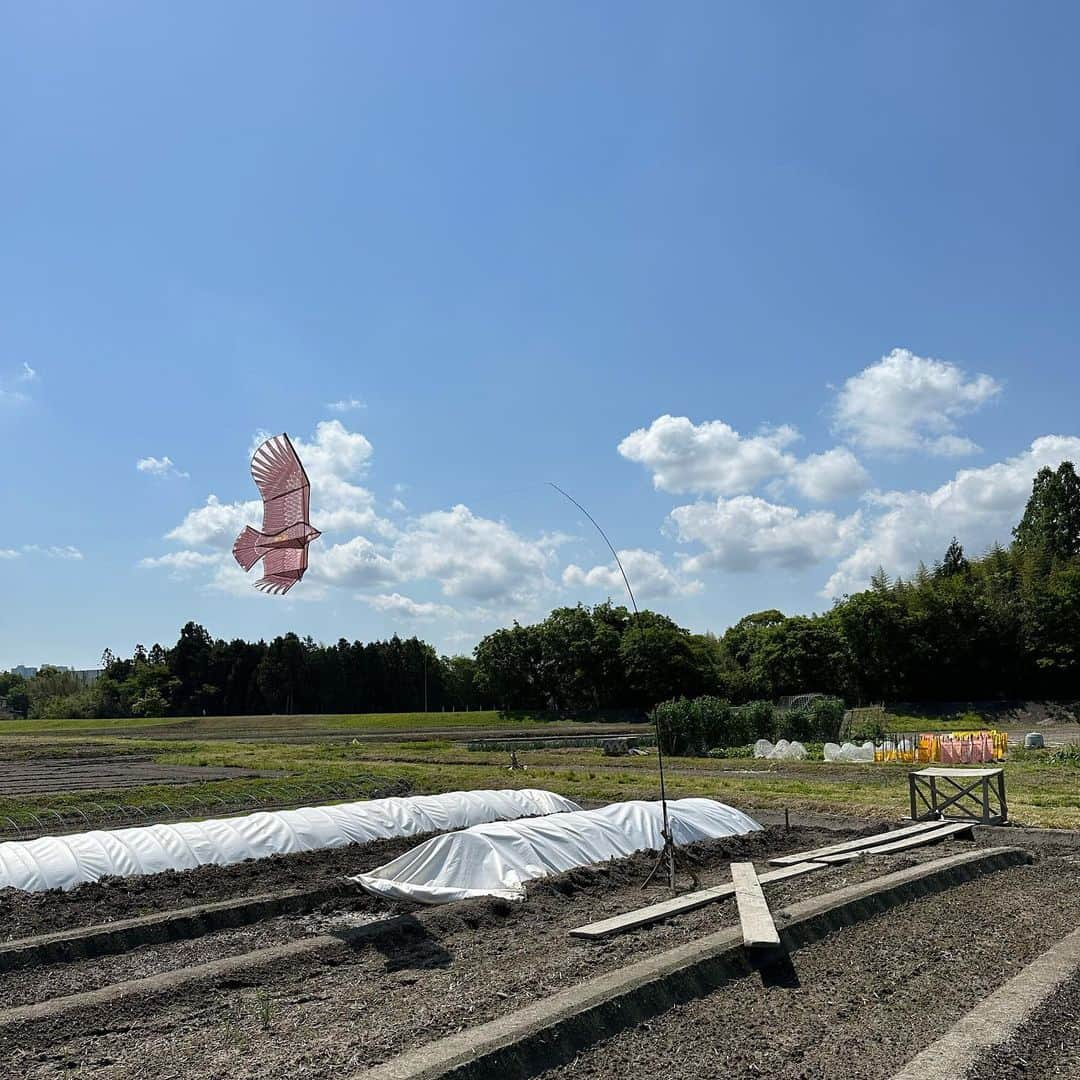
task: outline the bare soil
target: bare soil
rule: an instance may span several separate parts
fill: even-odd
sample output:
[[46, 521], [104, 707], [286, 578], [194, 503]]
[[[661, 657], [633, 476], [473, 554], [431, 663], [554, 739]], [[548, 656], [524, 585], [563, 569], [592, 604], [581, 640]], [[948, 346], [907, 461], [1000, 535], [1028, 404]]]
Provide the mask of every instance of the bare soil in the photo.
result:
[[[385, 914], [406, 913], [391, 923], [370, 925], [368, 941], [336, 953], [268, 967], [209, 986], [188, 987], [150, 1002], [135, 1000], [51, 1021], [0, 1030], [0, 1054], [19, 1054], [24, 1076], [91, 1075], [109, 1078], [181, 1077], [270, 1077], [294, 1080], [346, 1077], [416, 1045], [510, 1011], [588, 977], [697, 938], [735, 920], [734, 905], [728, 900], [652, 928], [597, 943], [581, 942], [566, 935], [573, 926], [638, 906], [663, 894], [639, 889], [654, 857], [646, 854], [536, 883], [523, 903], [479, 901], [421, 910], [384, 905]], [[725, 880], [732, 858], [756, 858], [837, 840], [836, 833], [776, 830], [697, 846], [703, 885]], [[867, 858], [845, 867], [832, 867], [777, 886], [769, 895], [779, 905], [971, 846], [958, 842], [918, 850], [903, 858]], [[137, 965], [126, 975], [114, 967], [112, 976], [126, 977], [210, 959], [236, 947], [236, 939], [215, 936], [186, 944], [182, 960], [165, 949], [117, 959]], [[258, 929], [258, 945], [297, 933], [297, 920], [276, 920]], [[371, 918], [373, 911], [316, 916], [311, 929], [324, 934], [337, 922]], [[56, 968], [39, 985], [44, 994], [72, 992], [67, 977]], [[89, 964], [79, 979], [79, 990], [99, 983]], [[4, 981], [5, 998], [16, 983]]]
[[148, 757], [120, 756], [114, 758], [92, 757], [85, 758], [75, 757], [45, 758], [32, 761], [5, 762], [0, 774], [0, 797], [20, 797], [32, 794], [55, 793], [86, 790], [121, 789], [147, 785], [200, 783], [205, 781], [281, 775], [281, 773], [260, 771], [237, 767], [190, 766], [158, 764]]
[[1080, 975], [1065, 984], [1031, 1019], [1014, 1038], [982, 1059], [967, 1075], [972, 1080], [991, 1078], [998, 1080], [1075, 1080], [1080, 1074]]
[[[284, 917], [191, 941], [136, 950], [125, 955], [0, 976], [0, 1008], [96, 988], [302, 937], [367, 924], [364, 942], [148, 998], [134, 998], [36, 1023], [0, 1027], [0, 1061], [9, 1061], [12, 1077], [94, 1076], [109, 1080], [342, 1080], [424, 1042], [505, 1014], [560, 989], [737, 922], [731, 899], [646, 929], [593, 944], [568, 937], [569, 928], [659, 899], [665, 892], [639, 888], [655, 858], [646, 853], [532, 884], [522, 903], [483, 900], [430, 909], [390, 903], [360, 894], [311, 915]], [[662, 1073], [667, 1078], [776, 1077], [782, 1080], [884, 1080], [983, 997], [1080, 922], [1080, 855], [1053, 851], [1031, 866], [999, 872], [842, 931], [795, 953], [785, 968], [751, 976], [583, 1054], [574, 1064], [546, 1077], [601, 1080]], [[350, 874], [392, 856], [391, 846], [408, 840], [295, 856], [208, 870], [250, 893], [271, 891], [260, 872], [272, 861], [278, 885], [290, 887], [297, 873]], [[837, 841], [841, 834], [816, 828], [774, 829], [694, 846], [702, 886], [726, 880], [731, 859], [756, 859]], [[877, 856], [822, 870], [769, 888], [773, 908], [972, 846], [951, 841], [891, 857]], [[129, 906], [128, 879], [87, 887], [86, 916]], [[150, 901], [156, 909], [189, 903], [189, 886], [173, 881]], [[1050, 1071], [1032, 1077], [1076, 1075]]]
[[403, 853], [428, 837], [412, 836], [297, 854], [281, 855], [224, 866], [205, 866], [190, 870], [165, 872], [146, 876], [107, 878], [66, 891], [58, 890], [30, 893], [10, 888], [0, 889], [0, 939], [9, 940], [218, 901], [312, 886], [377, 867]]
[[[1076, 925], [1080, 917], [1080, 860], [1075, 856], [1047, 856], [1032, 866], [997, 873], [846, 929], [791, 955], [789, 962], [741, 980], [590, 1049], [571, 1064], [544, 1074], [545, 1080], [607, 1080], [651, 1073], [663, 1062], [665, 1076], [675, 1080], [768, 1077], [778, 1080], [885, 1080], [981, 1000]], [[1017, 1076], [1076, 1076], [1076, 1072], [1001, 1072], [996, 1062], [979, 1076], [998, 1078]]]
[[[178, 945], [157, 947], [114, 958], [7, 975], [0, 979], [0, 993], [7, 1003], [35, 1000], [201, 962], [241, 950], [240, 934], [249, 933], [248, 948], [370, 920], [373, 915], [399, 916], [363, 944], [266, 968], [210, 985], [187, 987], [151, 1001], [135, 999], [49, 1021], [0, 1029], [0, 1060], [14, 1053], [23, 1076], [90, 1075], [105, 1077], [288, 1077], [292, 1080], [343, 1077], [424, 1041], [511, 1010], [566, 985], [684, 941], [731, 920], [720, 904], [644, 934], [628, 935], [597, 946], [569, 939], [568, 928], [665, 896], [663, 890], [640, 891], [655, 856], [645, 853], [535, 884], [525, 902], [477, 901], [424, 910], [360, 896], [351, 908], [303, 919], [278, 919], [243, 932], [233, 931]], [[838, 834], [814, 829], [774, 830], [695, 846], [704, 885], [722, 879], [732, 858], [756, 858], [836, 841]], [[832, 887], [874, 870], [862, 867], [819, 871]]]

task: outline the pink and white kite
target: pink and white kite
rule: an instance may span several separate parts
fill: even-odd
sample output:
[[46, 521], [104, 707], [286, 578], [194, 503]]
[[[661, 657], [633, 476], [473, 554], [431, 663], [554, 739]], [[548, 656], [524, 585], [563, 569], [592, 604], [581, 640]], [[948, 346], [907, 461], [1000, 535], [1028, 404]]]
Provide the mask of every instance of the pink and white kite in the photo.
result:
[[264, 576], [254, 586], [266, 592], [283, 594], [301, 579], [308, 566], [308, 544], [322, 534], [309, 523], [310, 484], [302, 464], [286, 433], [267, 440], [258, 447], [252, 459], [251, 473], [263, 499], [262, 532], [247, 525], [234, 542], [233, 555], [246, 572], [262, 558]]

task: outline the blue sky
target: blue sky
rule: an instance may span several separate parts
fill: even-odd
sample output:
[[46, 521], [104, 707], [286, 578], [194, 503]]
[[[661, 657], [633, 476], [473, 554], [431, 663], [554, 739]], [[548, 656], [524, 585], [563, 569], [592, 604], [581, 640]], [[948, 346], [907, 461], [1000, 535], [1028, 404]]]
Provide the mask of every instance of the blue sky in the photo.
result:
[[[0, 663], [93, 665], [103, 649], [171, 641], [190, 617], [220, 636], [266, 637], [291, 629], [326, 640], [418, 633], [454, 652], [511, 618], [536, 619], [556, 604], [622, 596], [598, 536], [544, 481], [555, 479], [591, 509], [623, 552], [642, 601], [697, 629], [719, 630], [752, 609], [820, 610], [883, 564], [894, 573], [939, 556], [954, 531], [971, 552], [1008, 537], [1038, 465], [1080, 456], [1078, 327], [1076, 6], [1067, 4], [280, 4], [91, 3], [8, 5], [0, 17], [0, 232], [0, 431], [7, 457], [0, 482], [6, 525], [0, 544]], [[296, 436], [312, 473], [315, 543], [308, 577], [285, 598], [262, 596], [228, 561], [233, 534], [254, 515], [247, 457], [261, 430]]]

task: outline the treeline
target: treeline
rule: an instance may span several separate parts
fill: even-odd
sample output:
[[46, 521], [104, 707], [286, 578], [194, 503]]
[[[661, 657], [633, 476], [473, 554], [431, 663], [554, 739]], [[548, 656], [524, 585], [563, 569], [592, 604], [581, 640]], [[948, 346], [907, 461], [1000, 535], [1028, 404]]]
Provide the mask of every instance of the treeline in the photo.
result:
[[137, 646], [129, 659], [105, 652], [102, 677], [90, 687], [80, 687], [72, 674], [45, 668], [32, 680], [0, 674], [0, 696], [16, 715], [91, 717], [309, 712], [320, 713], [485, 708], [547, 710], [563, 715], [593, 715], [611, 710], [643, 713], [662, 701], [708, 695], [736, 704], [813, 692], [835, 696], [853, 705], [882, 701], [1011, 698], [1080, 699], [1080, 483], [1070, 462], [1040, 471], [1011, 545], [969, 561], [956, 539], [933, 567], [921, 566], [910, 579], [891, 579], [880, 569], [868, 590], [842, 599], [824, 614], [788, 617], [775, 609], [746, 616], [722, 635], [695, 634], [654, 611], [635, 614], [615, 603], [559, 608], [538, 624], [500, 629], [481, 640], [471, 657], [444, 657], [418, 638], [322, 645], [290, 633], [267, 642], [214, 640], [202, 626], [189, 622], [172, 648]]
[[136, 646], [131, 657], [120, 658], [107, 649], [102, 659], [103, 673], [91, 686], [82, 686], [72, 672], [46, 667], [30, 680], [0, 675], [0, 693], [13, 713], [34, 718], [72, 717], [85, 718], [306, 713], [388, 712], [475, 708], [481, 704], [474, 680], [474, 663], [469, 657], [440, 657], [430, 645], [416, 638], [361, 643], [342, 640], [328, 647], [290, 633], [267, 642], [213, 639], [204, 627], [189, 621], [172, 648]]
[[816, 691], [842, 696], [849, 704], [896, 700], [914, 701], [1004, 698], [1080, 699], [1080, 483], [1071, 463], [1065, 462], [1057, 470], [1041, 469], [1010, 548], [997, 546], [980, 558], [968, 560], [956, 539], [934, 567], [920, 566], [911, 579], [891, 579], [880, 569], [868, 590], [845, 598], [823, 615], [787, 617], [774, 609], [747, 616], [720, 638], [720, 694], [737, 701]]
[[942, 700], [1007, 698], [1080, 699], [1080, 483], [1071, 463], [1040, 471], [1010, 548], [996, 547], [981, 558], [969, 560], [955, 539], [935, 566], [920, 566], [911, 579], [891, 579], [880, 569], [868, 590], [842, 599], [824, 614], [788, 617], [776, 609], [748, 615], [719, 637], [694, 634], [649, 611], [635, 617], [613, 605], [557, 609], [541, 624], [500, 630], [484, 639], [476, 649], [477, 678], [498, 703], [510, 708], [546, 707], [571, 712], [630, 706], [645, 709], [662, 700], [709, 695], [737, 703], [815, 692], [839, 697], [851, 705], [890, 700]]

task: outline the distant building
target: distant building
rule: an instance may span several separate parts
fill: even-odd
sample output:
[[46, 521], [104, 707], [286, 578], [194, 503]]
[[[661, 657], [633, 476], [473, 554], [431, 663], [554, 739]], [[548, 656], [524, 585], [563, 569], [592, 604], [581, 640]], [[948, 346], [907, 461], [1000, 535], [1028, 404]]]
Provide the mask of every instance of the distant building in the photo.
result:
[[[82, 686], [88, 686], [94, 683], [101, 674], [103, 669], [75, 669], [61, 665], [40, 665], [55, 667], [59, 670], [68, 672], [75, 676]], [[10, 669], [11, 673], [27, 678], [33, 678], [41, 668], [18, 665]]]

